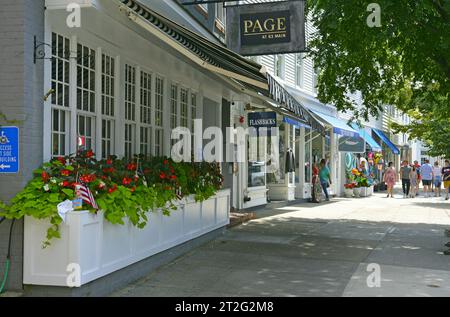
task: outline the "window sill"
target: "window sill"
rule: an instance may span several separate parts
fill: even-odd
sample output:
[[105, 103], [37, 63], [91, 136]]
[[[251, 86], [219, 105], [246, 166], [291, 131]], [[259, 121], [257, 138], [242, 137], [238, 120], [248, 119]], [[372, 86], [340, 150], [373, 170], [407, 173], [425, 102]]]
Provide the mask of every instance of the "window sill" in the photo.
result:
[[206, 19], [208, 19], [209, 14], [208, 13], [208, 12], [204, 7], [199, 4], [198, 3], [195, 7], [195, 8], [197, 11], [198, 12]]

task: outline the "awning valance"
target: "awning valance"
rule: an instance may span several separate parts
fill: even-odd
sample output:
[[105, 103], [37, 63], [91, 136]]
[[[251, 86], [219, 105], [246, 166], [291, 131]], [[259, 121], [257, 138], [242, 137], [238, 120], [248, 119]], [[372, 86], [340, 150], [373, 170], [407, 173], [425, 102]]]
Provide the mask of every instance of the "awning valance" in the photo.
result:
[[382, 147], [375, 141], [369, 133], [368, 134], [364, 128], [360, 128], [357, 124], [353, 123], [354, 124], [351, 124], [354, 129], [359, 132], [360, 135], [371, 148], [372, 151], [376, 152], [380, 152], [382, 151]]
[[344, 136], [355, 137], [359, 137], [359, 133], [349, 126], [348, 126], [346, 122], [342, 120], [322, 113], [315, 111], [312, 112], [317, 115], [319, 117], [325, 122], [333, 128], [333, 132]]
[[388, 147], [392, 150], [393, 154], [400, 155], [400, 151], [390, 140], [385, 134], [383, 131], [376, 129], [372, 129], [380, 138]]

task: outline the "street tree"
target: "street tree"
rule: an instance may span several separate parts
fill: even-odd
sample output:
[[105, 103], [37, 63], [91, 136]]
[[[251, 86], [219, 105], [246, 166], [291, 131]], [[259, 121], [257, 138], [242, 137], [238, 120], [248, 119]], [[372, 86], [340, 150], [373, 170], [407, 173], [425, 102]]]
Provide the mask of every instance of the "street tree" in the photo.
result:
[[[366, 120], [371, 116], [378, 116], [386, 105], [392, 105], [411, 116], [411, 123], [403, 126], [393, 124], [392, 128], [397, 132], [402, 131], [425, 142], [433, 154], [450, 156], [450, 96], [450, 0], [424, 0], [420, 1], [400, 0], [380, 0], [375, 3], [362, 0], [308, 0], [308, 14], [315, 30], [309, 45], [311, 55], [319, 72], [318, 89], [321, 102], [333, 104], [341, 111], [352, 112], [354, 120], [362, 119]], [[349, 95], [358, 91], [362, 92], [363, 106], [359, 107]]]

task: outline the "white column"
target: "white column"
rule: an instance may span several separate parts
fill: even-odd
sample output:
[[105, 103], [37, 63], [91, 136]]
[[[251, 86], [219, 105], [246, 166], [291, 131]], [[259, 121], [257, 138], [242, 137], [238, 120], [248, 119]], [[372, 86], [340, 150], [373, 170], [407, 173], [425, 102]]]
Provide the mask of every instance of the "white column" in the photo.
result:
[[330, 134], [330, 139], [331, 137], [330, 143], [331, 151], [330, 156], [331, 160], [330, 165], [332, 180], [333, 183], [331, 188], [332, 188], [333, 193], [337, 195], [338, 194], [338, 187], [339, 189], [337, 182], [339, 178], [339, 174], [337, 169], [338, 165], [337, 148], [336, 138], [337, 138], [336, 134], [331, 129]]
[[300, 129], [299, 152], [299, 156], [297, 159], [299, 167], [299, 183], [296, 185], [300, 187], [297, 191], [300, 195], [299, 194], [299, 198], [306, 198], [304, 197], [305, 177], [305, 152], [304, 154], [305, 148], [305, 127], [301, 127]]

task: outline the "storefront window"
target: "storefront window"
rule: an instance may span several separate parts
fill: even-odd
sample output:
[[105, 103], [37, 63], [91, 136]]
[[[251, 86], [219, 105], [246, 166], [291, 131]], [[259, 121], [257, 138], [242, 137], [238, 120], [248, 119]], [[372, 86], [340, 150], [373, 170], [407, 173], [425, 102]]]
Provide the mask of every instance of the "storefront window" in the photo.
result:
[[311, 141], [311, 134], [309, 130], [307, 130], [305, 134], [305, 149], [304, 153], [305, 157], [305, 183], [310, 183], [311, 181], [312, 170]]
[[265, 160], [267, 151], [267, 138], [264, 134], [260, 135], [256, 134], [250, 134], [248, 138], [248, 188], [255, 187], [266, 186], [266, 164]]

